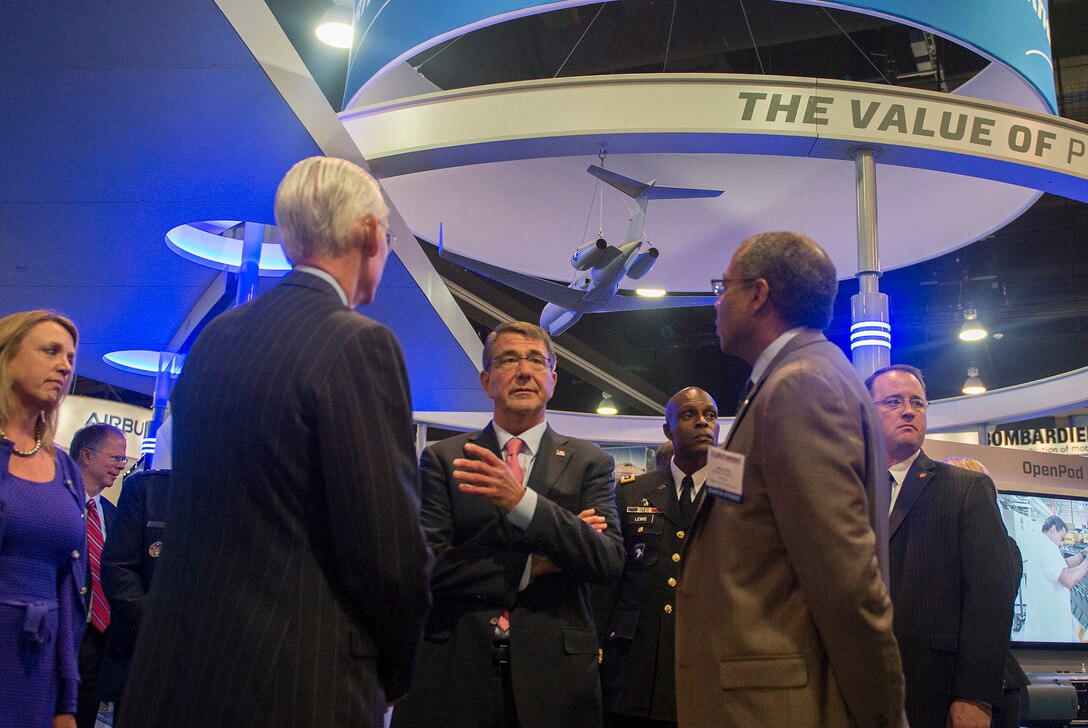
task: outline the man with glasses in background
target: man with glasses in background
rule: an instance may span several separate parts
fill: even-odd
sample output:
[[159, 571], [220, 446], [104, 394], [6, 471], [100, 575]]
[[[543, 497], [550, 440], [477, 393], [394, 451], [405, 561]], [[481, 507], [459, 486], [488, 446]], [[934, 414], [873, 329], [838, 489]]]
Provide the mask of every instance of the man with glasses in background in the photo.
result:
[[459, 435], [427, 447], [422, 456], [423, 498], [422, 519], [428, 542], [437, 559], [431, 586], [434, 600], [410, 694], [393, 711], [394, 728], [441, 728], [599, 726], [602, 720], [596, 632], [590, 609], [589, 583], [609, 584], [620, 578], [624, 554], [611, 486], [613, 466], [611, 458], [591, 443], [558, 434], [546, 423], [545, 410], [557, 380], [555, 355], [549, 335], [534, 323], [502, 323], [486, 338], [480, 382], [493, 403], [493, 419], [483, 430]]
[[78, 662], [80, 673], [76, 720], [78, 728], [94, 728], [99, 708], [98, 677], [105, 651], [110, 622], [110, 606], [105, 597], [101, 579], [101, 553], [116, 511], [115, 505], [101, 496], [102, 492], [113, 485], [130, 462], [126, 454], [127, 443], [124, 433], [115, 426], [97, 422], [75, 432], [68, 452], [76, 462], [83, 477], [87, 496], [85, 518], [87, 533], [88, 574], [86, 581], [86, 596], [88, 623], [79, 649]]
[[1013, 614], [1012, 607], [1017, 587], [1007, 533], [997, 508], [995, 487], [989, 476], [931, 460], [921, 449], [927, 428], [925, 382], [919, 369], [899, 363], [875, 372], [865, 381], [875, 403], [883, 434], [891, 495], [890, 536], [891, 595], [894, 607], [894, 632], [899, 643], [906, 683], [906, 713], [912, 728], [990, 728], [992, 707], [1002, 699], [1005, 660]]

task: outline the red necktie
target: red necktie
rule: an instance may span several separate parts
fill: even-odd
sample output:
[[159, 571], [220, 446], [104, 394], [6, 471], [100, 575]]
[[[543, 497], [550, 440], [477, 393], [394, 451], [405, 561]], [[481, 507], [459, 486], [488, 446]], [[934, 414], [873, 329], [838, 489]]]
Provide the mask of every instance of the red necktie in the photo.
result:
[[101, 522], [95, 500], [91, 499], [87, 503], [87, 525], [88, 553], [90, 564], [92, 597], [91, 602], [91, 622], [98, 631], [104, 633], [110, 622], [110, 609], [102, 588], [100, 577], [100, 561], [104, 540]]
[[[524, 484], [524, 471], [519, 463], [518, 456], [524, 445], [524, 441], [519, 438], [511, 438], [506, 445], [506, 451], [505, 462], [511, 470], [518, 481]], [[509, 616], [509, 610], [505, 609], [498, 619], [498, 627], [504, 637], [508, 636], [510, 627]]]

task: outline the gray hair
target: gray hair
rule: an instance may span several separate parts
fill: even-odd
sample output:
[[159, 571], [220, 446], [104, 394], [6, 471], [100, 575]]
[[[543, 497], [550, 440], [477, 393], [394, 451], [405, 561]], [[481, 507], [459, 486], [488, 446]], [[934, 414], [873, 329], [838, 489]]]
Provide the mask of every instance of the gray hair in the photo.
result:
[[287, 173], [278, 187], [275, 199], [275, 217], [282, 236], [283, 246], [291, 262], [312, 258], [327, 259], [341, 257], [349, 252], [352, 228], [359, 218], [370, 214], [384, 219], [388, 212], [379, 187], [373, 177], [357, 165], [342, 159], [326, 157], [311, 157], [295, 164]]
[[734, 258], [734, 268], [741, 277], [753, 279], [761, 278], [767, 281], [770, 297], [782, 319], [791, 326], [806, 326], [823, 331], [830, 322], [838, 284], [836, 269], [825, 251], [811, 239], [798, 233], [780, 231], [762, 233], [746, 239]]
[[488, 369], [493, 355], [492, 351], [498, 337], [505, 333], [514, 334], [542, 342], [554, 369], [557, 361], [550, 335], [542, 328], [529, 322], [519, 321], [501, 322], [485, 337], [482, 359], [483, 369]]

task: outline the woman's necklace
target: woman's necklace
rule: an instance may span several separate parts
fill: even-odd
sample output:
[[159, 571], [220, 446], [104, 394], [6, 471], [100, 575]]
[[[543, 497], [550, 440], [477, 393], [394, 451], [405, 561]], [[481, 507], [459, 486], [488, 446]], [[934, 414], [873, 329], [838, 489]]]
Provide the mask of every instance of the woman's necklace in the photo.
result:
[[[32, 457], [42, 448], [44, 433], [44, 413], [40, 413], [35, 429], [36, 433], [36, 438], [35, 445], [31, 450], [24, 451], [13, 447], [13, 454], [22, 457]], [[0, 429], [0, 438], [6, 438], [2, 429]]]

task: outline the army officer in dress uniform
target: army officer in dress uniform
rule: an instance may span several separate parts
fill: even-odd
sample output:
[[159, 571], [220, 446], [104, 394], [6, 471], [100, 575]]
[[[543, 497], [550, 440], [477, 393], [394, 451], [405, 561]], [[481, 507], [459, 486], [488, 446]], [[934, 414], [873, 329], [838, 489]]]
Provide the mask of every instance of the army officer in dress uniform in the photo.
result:
[[675, 394], [667, 403], [664, 433], [675, 449], [670, 464], [637, 477], [625, 476], [617, 487], [616, 498], [627, 554], [623, 577], [611, 597], [611, 617], [603, 624], [602, 684], [607, 726], [629, 728], [676, 726], [674, 659], [674, 609], [676, 588], [685, 541], [706, 476], [707, 450], [716, 445], [719, 432], [717, 403], [703, 390], [691, 386]]

